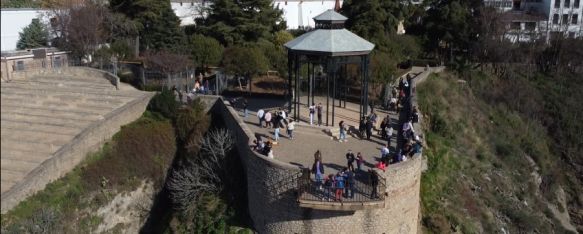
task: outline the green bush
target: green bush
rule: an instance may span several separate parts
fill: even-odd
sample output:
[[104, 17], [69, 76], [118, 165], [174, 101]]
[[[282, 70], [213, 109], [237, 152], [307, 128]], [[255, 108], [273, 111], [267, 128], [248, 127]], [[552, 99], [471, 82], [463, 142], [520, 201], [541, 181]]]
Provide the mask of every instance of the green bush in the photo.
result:
[[174, 119], [176, 115], [178, 108], [180, 104], [176, 100], [174, 93], [170, 90], [166, 89], [161, 90], [163, 91], [153, 97], [149, 104], [147, 109], [152, 112], [158, 112], [168, 119]]
[[82, 178], [86, 187], [93, 191], [102, 187], [122, 189], [127, 186], [133, 187], [138, 182], [144, 179], [150, 179], [158, 185], [162, 183], [165, 178], [165, 174], [172, 162], [176, 151], [174, 129], [169, 121], [158, 121], [147, 118], [143, 118], [129, 125], [123, 127], [118, 134], [111, 150], [106, 153], [102, 159], [92, 164], [87, 165], [84, 169]]

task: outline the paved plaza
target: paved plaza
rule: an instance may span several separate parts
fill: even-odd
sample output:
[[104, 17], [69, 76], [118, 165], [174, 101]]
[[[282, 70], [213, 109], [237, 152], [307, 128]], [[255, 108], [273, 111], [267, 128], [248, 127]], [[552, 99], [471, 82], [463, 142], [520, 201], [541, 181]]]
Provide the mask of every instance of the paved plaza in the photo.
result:
[[[280, 138], [278, 144], [273, 147], [274, 157], [278, 160], [302, 167], [310, 167], [314, 161], [314, 154], [317, 150], [321, 151], [326, 174], [334, 173], [346, 166], [346, 160], [345, 155], [350, 148], [354, 153], [361, 152], [366, 162], [364, 165], [364, 170], [374, 166], [380, 157], [380, 150], [382, 145], [386, 144], [386, 140], [380, 138], [376, 130], [373, 130], [373, 135], [370, 141], [365, 139], [361, 139], [356, 132], [358, 128], [359, 104], [347, 102], [345, 108], [341, 108], [337, 106], [335, 110], [336, 118], [333, 128], [337, 129], [339, 121], [343, 120], [347, 123], [349, 130], [347, 137], [347, 142], [340, 142], [329, 134], [331, 126], [327, 127], [325, 126], [309, 125], [309, 115], [308, 106], [302, 104], [301, 111], [301, 122], [297, 124], [294, 133], [294, 139], [289, 139], [284, 129], [280, 130]], [[248, 98], [250, 112], [248, 117], [244, 118], [245, 122], [255, 134], [261, 135], [263, 139], [273, 140], [274, 128], [261, 128], [256, 114], [256, 110], [263, 109], [276, 108], [283, 105], [283, 100]], [[391, 124], [395, 130], [391, 144], [391, 154], [393, 153], [396, 145], [397, 114], [392, 111], [379, 110], [375, 108], [378, 118], [376, 128], [378, 129], [380, 123], [385, 116], [389, 114], [391, 118]], [[316, 97], [316, 103], [322, 102], [324, 109], [323, 117], [325, 120], [325, 97]], [[241, 110], [239, 115], [243, 116]], [[331, 112], [330, 114], [330, 123], [331, 125]], [[302, 98], [305, 102], [306, 97]]]

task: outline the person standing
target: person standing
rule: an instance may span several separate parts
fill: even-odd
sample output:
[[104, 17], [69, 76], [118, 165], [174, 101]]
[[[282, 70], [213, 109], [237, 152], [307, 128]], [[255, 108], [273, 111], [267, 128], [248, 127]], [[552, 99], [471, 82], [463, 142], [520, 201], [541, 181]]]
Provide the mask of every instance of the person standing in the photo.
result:
[[275, 123], [274, 121], [274, 141], [277, 143], [279, 139], [280, 128], [280, 124], [277, 120]]
[[318, 105], [316, 107], [318, 121], [318, 125], [321, 126], [322, 122], [322, 112], [323, 108], [321, 103], [318, 103]]
[[372, 189], [372, 191], [370, 196], [372, 199], [379, 198], [377, 190], [378, 185], [379, 181], [378, 175], [371, 169], [369, 169], [369, 174], [370, 182]]
[[353, 172], [347, 168], [344, 168], [344, 172], [345, 188], [345, 196], [348, 198], [354, 198], [354, 187], [355, 183], [354, 176], [354, 172]]
[[373, 123], [370, 118], [368, 118], [366, 124], [366, 132], [367, 140], [370, 140], [371, 134], [372, 136]]
[[247, 99], [243, 99], [243, 103], [244, 117], [246, 118], [248, 115], [248, 104]]
[[313, 102], [312, 105], [309, 106], [309, 113], [310, 125], [313, 125], [313, 121], [315, 112], [315, 105]]
[[339, 142], [343, 142], [347, 141], [346, 138], [346, 127], [344, 123], [344, 121], [340, 121], [339, 126]]
[[359, 130], [358, 128], [359, 132], [360, 138], [363, 139], [365, 134], [366, 128], [366, 123], [364, 117], [361, 117], [359, 125]]
[[355, 157], [354, 153], [349, 149], [346, 155], [347, 164], [347, 168], [351, 171], [354, 171], [354, 166], [353, 164], [356, 158]]
[[381, 148], [381, 160], [384, 161], [385, 161], [385, 160], [390, 154], [389, 149], [389, 145], [386, 145]]
[[335, 178], [336, 186], [336, 193], [335, 200], [338, 201], [342, 201], [343, 192], [345, 185], [344, 177], [343, 176], [341, 172], [338, 172]]
[[393, 128], [390, 126], [385, 127], [387, 128], [386, 133], [387, 131], [386, 135], [387, 133], [386, 139], [387, 137], [387, 145], [389, 145], [390, 147], [392, 137], [393, 135]]
[[266, 123], [266, 127], [265, 125], [266, 129], [267, 127], [271, 127], [272, 114], [268, 111], [264, 114], [264, 119]]
[[322, 184], [324, 172], [324, 169], [323, 164], [319, 158], [316, 158], [313, 164], [312, 169], [312, 173], [316, 174], [315, 175], [316, 185], [320, 191], [321, 189], [322, 191]]
[[361, 169], [361, 167], [364, 162], [363, 156], [362, 156], [361, 152], [358, 152], [356, 158], [357, 168], [359, 172]]
[[293, 119], [291, 119], [289, 123], [287, 125], [287, 132], [288, 136], [290, 139], [294, 139], [293, 132], [295, 128], [295, 123]]
[[263, 127], [263, 122], [265, 111], [263, 109], [259, 109], [257, 112], [257, 116], [259, 120], [259, 126], [262, 127]]

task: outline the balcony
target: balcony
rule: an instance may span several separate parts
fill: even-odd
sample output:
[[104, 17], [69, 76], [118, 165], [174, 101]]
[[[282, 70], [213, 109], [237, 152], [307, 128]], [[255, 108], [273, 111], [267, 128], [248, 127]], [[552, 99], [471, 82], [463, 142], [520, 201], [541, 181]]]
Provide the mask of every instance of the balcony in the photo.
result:
[[376, 188], [377, 196], [371, 196], [374, 188], [368, 181], [368, 172], [356, 173], [353, 188], [354, 193], [352, 197], [347, 197], [343, 189], [343, 194], [339, 200], [335, 199], [336, 192], [337, 188], [333, 185], [318, 185], [315, 180], [311, 178], [309, 173], [306, 173], [298, 179], [298, 201], [300, 207], [322, 210], [349, 211], [385, 208], [385, 183], [383, 178], [379, 176], [379, 182]]

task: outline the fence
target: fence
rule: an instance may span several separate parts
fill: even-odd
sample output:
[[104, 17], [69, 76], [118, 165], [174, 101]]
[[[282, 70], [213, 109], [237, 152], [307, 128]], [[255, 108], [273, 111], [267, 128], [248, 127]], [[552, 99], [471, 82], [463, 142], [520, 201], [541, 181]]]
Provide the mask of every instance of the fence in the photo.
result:
[[[378, 185], [374, 186], [369, 182], [369, 173], [363, 171], [359, 171], [355, 173], [354, 184], [351, 185], [345, 181], [345, 185], [342, 191], [341, 202], [346, 203], [359, 203], [379, 201], [385, 200], [384, 193], [386, 186], [384, 181], [380, 175], [376, 174], [377, 172], [373, 171], [379, 179], [378, 181]], [[298, 196], [300, 201], [340, 202], [336, 198], [335, 200], [337, 190], [338, 188], [332, 183], [328, 185], [324, 184], [324, 181], [318, 182], [310, 178], [309, 170], [305, 170], [298, 182]], [[352, 194], [348, 196], [347, 192]]]

